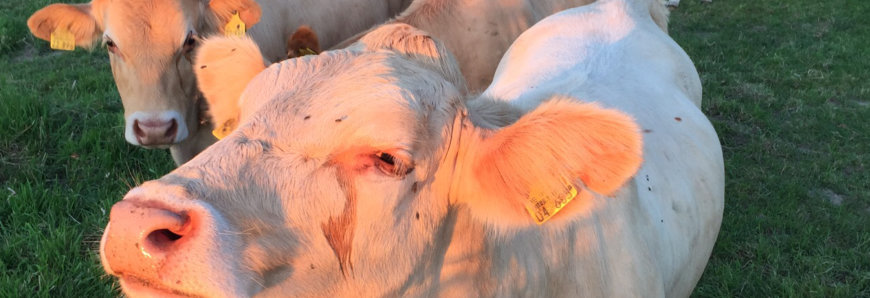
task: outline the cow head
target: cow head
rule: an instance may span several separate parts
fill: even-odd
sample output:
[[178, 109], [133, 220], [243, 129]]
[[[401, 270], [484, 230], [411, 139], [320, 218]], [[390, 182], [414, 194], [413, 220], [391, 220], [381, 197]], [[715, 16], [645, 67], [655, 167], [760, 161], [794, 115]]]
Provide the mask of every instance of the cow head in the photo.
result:
[[[438, 259], [450, 243], [458, 210], [468, 210], [474, 221], [504, 231], [539, 228], [524, 207], [530, 192], [562, 194], [567, 182], [581, 191], [576, 200], [544, 225], [561, 225], [573, 220], [594, 193], [609, 194], [635, 173], [640, 161], [640, 137], [633, 120], [621, 113], [557, 96], [522, 117], [508, 105], [485, 99], [464, 100], [462, 76], [445, 47], [422, 32], [405, 25], [388, 25], [372, 32], [350, 49], [293, 59], [271, 66], [252, 79], [239, 99], [232, 99], [241, 121], [234, 132], [170, 174], [133, 189], [114, 206], [100, 246], [105, 271], [120, 278], [123, 290], [132, 296], [167, 293], [212, 296], [243, 296], [247, 295], [300, 296], [401, 295], [438, 277]], [[503, 122], [511, 125], [489, 130]]]
[[101, 39], [108, 50], [114, 78], [125, 109], [125, 138], [131, 144], [149, 147], [164, 147], [179, 142], [196, 133], [201, 122], [199, 113], [198, 92], [192, 66], [200, 36], [223, 32], [224, 26], [236, 12], [247, 27], [256, 24], [260, 15], [260, 7], [252, 0], [150, 0], [146, 1], [126, 0], [95, 0], [87, 4], [52, 4], [34, 13], [28, 21], [29, 28], [36, 37], [47, 40], [55, 30], [67, 30], [73, 34], [77, 46], [89, 48]]
[[307, 55], [318, 54], [322, 51], [317, 34], [308, 26], [302, 25], [295, 31], [287, 41], [287, 58], [290, 59]]

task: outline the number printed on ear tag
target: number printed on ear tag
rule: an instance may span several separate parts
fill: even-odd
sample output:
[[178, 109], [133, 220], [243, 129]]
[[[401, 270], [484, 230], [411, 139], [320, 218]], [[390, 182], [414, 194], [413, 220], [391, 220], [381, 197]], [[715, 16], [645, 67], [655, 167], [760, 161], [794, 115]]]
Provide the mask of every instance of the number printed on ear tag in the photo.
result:
[[73, 34], [64, 28], [58, 28], [50, 34], [50, 45], [51, 49], [69, 51], [73, 51], [75, 47], [75, 38]]
[[529, 198], [526, 204], [526, 208], [532, 218], [537, 224], [541, 225], [562, 209], [577, 196], [578, 192], [576, 188], [571, 184], [565, 181], [565, 187], [555, 195], [551, 192], [537, 191], [533, 191], [529, 194]]
[[246, 24], [241, 20], [238, 11], [232, 15], [232, 16], [228, 23], [225, 26], [224, 32], [226, 36], [235, 36], [240, 37], [245, 35], [246, 29]]

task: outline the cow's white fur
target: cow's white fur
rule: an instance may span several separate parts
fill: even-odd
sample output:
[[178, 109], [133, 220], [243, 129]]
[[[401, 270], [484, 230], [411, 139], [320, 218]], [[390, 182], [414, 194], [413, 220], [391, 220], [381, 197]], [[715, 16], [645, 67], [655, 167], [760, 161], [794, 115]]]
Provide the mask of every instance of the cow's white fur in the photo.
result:
[[[623, 218], [640, 216], [643, 220], [622, 227], [636, 229], [641, 226], [650, 229], [637, 233], [648, 241], [661, 241], [648, 252], [655, 256], [652, 268], [661, 273], [665, 296], [687, 296], [700, 276], [716, 238], [721, 220], [724, 196], [724, 174], [721, 150], [715, 130], [699, 109], [701, 104], [701, 87], [698, 75], [689, 57], [675, 42], [660, 31], [641, 12], [627, 8], [624, 1], [607, 1], [593, 7], [557, 14], [538, 24], [518, 39], [502, 60], [492, 85], [484, 92], [484, 96], [504, 100], [524, 110], [532, 110], [545, 98], [555, 92], [598, 102], [607, 107], [613, 107], [632, 115], [644, 130], [644, 165], [638, 172], [630, 188], [636, 196], [634, 215], [625, 214]], [[649, 296], [649, 293], [635, 292], [633, 296]]]
[[[156, 207], [187, 216], [226, 219], [176, 243], [172, 254], [153, 260], [134, 254], [115, 256], [132, 246], [123, 239], [143, 231], [114, 228], [149, 219], [114, 211], [100, 251], [107, 269], [127, 281], [141, 275], [155, 288], [199, 295], [238, 293], [272, 296], [576, 296], [641, 297], [688, 296], [703, 271], [720, 226], [724, 193], [723, 161], [716, 133], [683, 86], [698, 75], [684, 65], [685, 53], [655, 25], [644, 9], [627, 7], [624, 0], [604, 0], [595, 5], [573, 9], [546, 19], [522, 35], [506, 55], [486, 96], [465, 102], [454, 71], [440, 66], [452, 64], [450, 55], [433, 49], [443, 47], [420, 32], [401, 25], [384, 26], [371, 34], [400, 38], [387, 43], [363, 39], [361, 45], [272, 65], [253, 79], [242, 96], [245, 114], [239, 129], [166, 177], [133, 189], [123, 202]], [[523, 213], [521, 205], [532, 184], [556, 186], [565, 177], [582, 192], [564, 210], [539, 227]], [[398, 163], [416, 166], [409, 174], [389, 174], [376, 156], [390, 151]], [[349, 214], [352, 220], [342, 230], [351, 236], [338, 249], [326, 227]], [[196, 262], [184, 263], [189, 250], [206, 252], [190, 255]], [[184, 283], [175, 284], [181, 272], [186, 273]], [[384, 44], [382, 48], [366, 47], [367, 42]], [[402, 40], [413, 40], [418, 46], [401, 45]], [[537, 69], [538, 60], [551, 69]], [[134, 297], [137, 288], [123, 288]], [[128, 257], [142, 262], [123, 263]]]
[[[177, 165], [185, 162], [214, 142], [211, 123], [201, 112], [204, 103], [200, 103], [192, 66], [193, 53], [184, 56], [180, 51], [189, 31], [204, 37], [222, 33], [224, 26], [232, 13], [238, 11], [248, 27], [248, 35], [256, 41], [264, 57], [269, 60], [282, 60], [286, 55], [286, 39], [301, 25], [308, 25], [316, 31], [323, 46], [328, 47], [394, 16], [410, 4], [410, 0], [365, 1], [351, 0], [332, 1], [282, 0], [95, 0], [86, 4], [52, 4], [36, 12], [28, 21], [32, 34], [48, 41], [51, 32], [60, 27], [68, 28], [75, 36], [77, 46], [89, 48], [99, 39], [111, 40], [117, 45], [118, 53], [109, 55], [113, 73], [124, 107], [127, 126], [126, 131], [133, 131], [132, 124], [135, 120], [154, 120], [153, 118], [139, 119], [132, 114], [153, 115], [172, 110], [180, 114], [178, 134], [169, 149]], [[140, 145], [136, 138], [127, 136], [127, 141], [135, 145]]]

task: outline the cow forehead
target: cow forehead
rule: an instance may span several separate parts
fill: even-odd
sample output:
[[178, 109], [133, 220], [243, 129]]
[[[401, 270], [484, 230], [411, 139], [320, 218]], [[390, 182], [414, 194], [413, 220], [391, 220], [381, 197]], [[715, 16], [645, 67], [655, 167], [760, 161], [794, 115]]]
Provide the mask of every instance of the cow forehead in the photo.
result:
[[105, 4], [104, 21], [106, 34], [116, 43], [125, 57], [137, 58], [166, 57], [174, 54], [183, 43], [188, 31], [191, 27], [184, 10], [188, 10], [188, 14], [196, 13], [193, 5], [185, 5], [175, 0], [115, 0]]
[[[458, 93], [437, 76], [390, 54], [382, 53], [357, 54], [349, 52], [340, 53], [332, 52], [311, 58], [293, 59], [271, 67], [259, 75], [248, 86], [243, 97], [244, 105], [256, 105], [255, 100], [268, 100], [250, 118], [251, 127], [267, 127], [276, 131], [275, 136], [282, 139], [286, 136], [292, 136], [290, 144], [299, 150], [311, 155], [328, 154], [338, 148], [361, 145], [378, 148], [395, 147], [410, 149], [423, 139], [427, 139], [438, 129], [425, 121], [433, 117], [433, 112], [442, 111], [443, 118], [447, 118], [445, 106], [451, 106]], [[248, 131], [256, 135], [267, 133]]]

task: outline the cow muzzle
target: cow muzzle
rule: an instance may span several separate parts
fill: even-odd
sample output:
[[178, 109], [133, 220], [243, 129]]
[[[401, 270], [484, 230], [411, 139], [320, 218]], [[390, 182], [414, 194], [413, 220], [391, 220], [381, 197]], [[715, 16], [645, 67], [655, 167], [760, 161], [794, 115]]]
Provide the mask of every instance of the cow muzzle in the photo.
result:
[[112, 207], [109, 220], [100, 243], [100, 255], [102, 264], [106, 272], [119, 278], [123, 290], [129, 297], [150, 296], [197, 296], [224, 297], [247, 296], [254, 290], [253, 285], [240, 282], [236, 275], [249, 275], [237, 261], [226, 256], [237, 256], [242, 241], [230, 231], [228, 224], [219, 213], [209, 205], [196, 200], [185, 199], [170, 189], [162, 188], [152, 189], [140, 187], [131, 191], [125, 199], [118, 202]]
[[175, 111], [165, 111], [156, 113], [136, 112], [126, 118], [126, 125], [125, 138], [130, 144], [151, 148], [165, 148], [186, 139], [189, 133], [186, 123], [179, 113]]
[[120, 201], [111, 208], [110, 221], [103, 236], [102, 248], [104, 267], [113, 273], [125, 274], [145, 279], [157, 279], [156, 265], [162, 265], [171, 254], [178, 253], [184, 242], [188, 242], [196, 228], [190, 217], [189, 212], [174, 212], [165, 208], [150, 206], [144, 203], [125, 201]]

